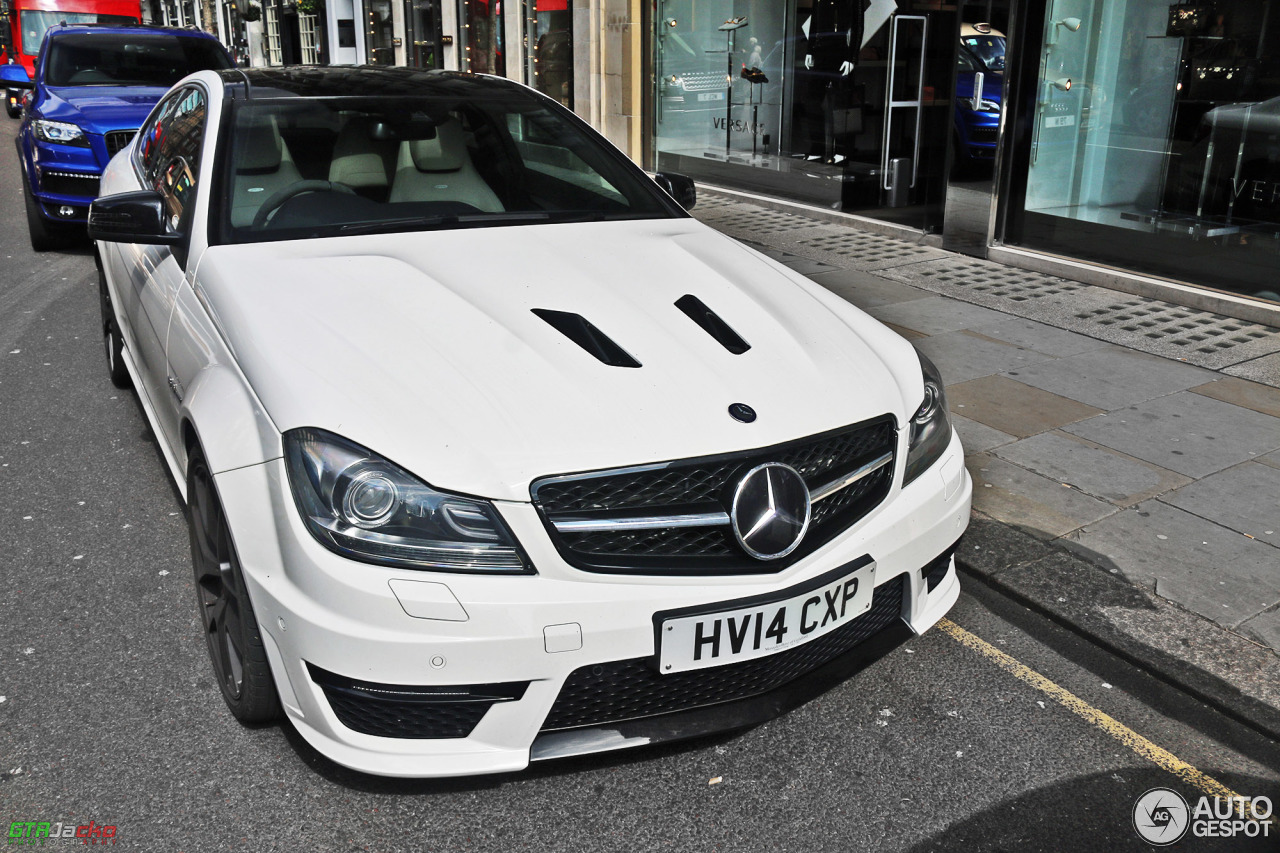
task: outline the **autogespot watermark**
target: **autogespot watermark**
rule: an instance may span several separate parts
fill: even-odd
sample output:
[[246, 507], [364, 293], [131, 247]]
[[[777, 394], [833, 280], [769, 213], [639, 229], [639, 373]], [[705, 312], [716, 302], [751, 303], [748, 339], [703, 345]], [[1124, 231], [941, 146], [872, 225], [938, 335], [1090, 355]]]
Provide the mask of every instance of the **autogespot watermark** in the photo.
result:
[[1135, 829], [1145, 841], [1158, 846], [1173, 844], [1188, 834], [1198, 838], [1267, 838], [1271, 837], [1273, 808], [1270, 799], [1264, 796], [1250, 798], [1241, 796], [1229, 797], [1201, 796], [1193, 808], [1178, 792], [1166, 788], [1153, 788], [1142, 795], [1135, 803], [1132, 816]]
[[68, 841], [89, 845], [115, 844], [118, 826], [101, 824], [91, 820], [86, 824], [82, 825], [75, 821], [12, 821], [9, 826], [6, 840], [9, 845], [40, 846]]

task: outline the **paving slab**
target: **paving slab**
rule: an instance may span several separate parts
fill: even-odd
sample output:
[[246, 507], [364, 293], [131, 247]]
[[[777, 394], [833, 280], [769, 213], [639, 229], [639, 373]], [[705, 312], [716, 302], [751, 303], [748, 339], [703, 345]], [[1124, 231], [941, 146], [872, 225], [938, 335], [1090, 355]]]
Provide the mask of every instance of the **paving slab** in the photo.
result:
[[1222, 376], [1204, 384], [1190, 388], [1191, 391], [1275, 417], [1280, 417], [1280, 389], [1231, 376]]
[[1116, 507], [1063, 484], [987, 454], [979, 453], [966, 457], [966, 465], [974, 481], [973, 507], [992, 519], [1016, 526], [1028, 534], [1043, 539], [1057, 538], [1115, 513]]
[[932, 296], [907, 302], [875, 307], [867, 312], [883, 321], [890, 322], [930, 335], [956, 331], [976, 325], [990, 324], [1004, 318], [999, 312], [943, 296]]
[[1280, 547], [1280, 477], [1274, 468], [1255, 462], [1246, 462], [1184, 486], [1161, 497], [1162, 501], [1236, 531]]
[[1129, 581], [1224, 626], [1233, 628], [1280, 602], [1280, 549], [1153, 499], [1094, 523], [1063, 541], [1068, 547], [1096, 563], [1113, 565]]
[[971, 328], [971, 332], [1020, 346], [1060, 358], [1074, 355], [1109, 346], [1105, 342], [1083, 335], [1024, 318], [1011, 317], [998, 322]]
[[1273, 608], [1246, 621], [1239, 628], [1241, 633], [1256, 640], [1273, 650], [1280, 651], [1280, 608]]
[[918, 348], [934, 361], [941, 372], [945, 385], [949, 386], [986, 376], [1023, 368], [1054, 357], [1039, 352], [962, 330], [961, 331], [932, 335], [919, 342]]
[[988, 451], [1000, 446], [1017, 441], [1016, 437], [1000, 431], [986, 425], [957, 414], [953, 407], [950, 415], [953, 426], [959, 435], [966, 453], [976, 453]]
[[912, 286], [887, 280], [871, 273], [853, 270], [840, 270], [809, 275], [814, 281], [858, 307], [864, 309], [931, 297], [931, 292]]
[[1067, 484], [1087, 494], [1121, 506], [1129, 506], [1165, 493], [1191, 482], [1187, 477], [1104, 447], [1066, 432], [1055, 431], [1038, 435], [997, 448], [994, 452], [999, 457], [1054, 480]]
[[1224, 372], [1231, 375], [1274, 387], [1280, 388], [1280, 353], [1275, 353], [1263, 357], [1240, 363], [1225, 368]]
[[1276, 452], [1259, 457], [1255, 460], [1271, 467], [1280, 469], [1280, 452]]
[[988, 376], [951, 386], [947, 392], [950, 407], [964, 416], [1011, 435], [1023, 438], [1100, 415], [1100, 409], [1026, 385], [1013, 379], [997, 375]]
[[1179, 362], [1105, 344], [1086, 353], [1038, 363], [1008, 374], [1023, 383], [1109, 411], [1204, 384], [1216, 376], [1212, 372]]
[[1200, 478], [1244, 461], [1280, 449], [1280, 419], [1194, 393], [1179, 392], [1064, 427], [1065, 431], [1193, 478]]

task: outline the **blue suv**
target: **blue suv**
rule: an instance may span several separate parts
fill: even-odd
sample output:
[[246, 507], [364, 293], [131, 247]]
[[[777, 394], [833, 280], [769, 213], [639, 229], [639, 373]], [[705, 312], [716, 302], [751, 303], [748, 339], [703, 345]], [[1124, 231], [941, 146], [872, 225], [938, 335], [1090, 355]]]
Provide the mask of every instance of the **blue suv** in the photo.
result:
[[42, 43], [33, 82], [21, 65], [0, 66], [0, 80], [12, 87], [33, 89], [24, 109], [22, 122], [16, 142], [24, 175], [24, 194], [32, 248], [38, 251], [63, 247], [83, 235], [90, 202], [97, 196], [100, 176], [112, 156], [127, 144], [160, 98], [173, 84], [193, 71], [234, 67], [232, 57], [214, 37], [198, 31], [144, 26], [116, 26], [75, 25], [50, 27]]

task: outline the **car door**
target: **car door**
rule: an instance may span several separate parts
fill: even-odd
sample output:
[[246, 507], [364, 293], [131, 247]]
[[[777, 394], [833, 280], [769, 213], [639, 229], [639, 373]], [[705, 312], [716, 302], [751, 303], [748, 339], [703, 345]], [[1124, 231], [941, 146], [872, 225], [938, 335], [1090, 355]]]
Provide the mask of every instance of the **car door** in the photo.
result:
[[[187, 259], [185, 247], [136, 244], [120, 245], [121, 260], [128, 279], [119, 286], [132, 327], [134, 357], [162, 440], [171, 448], [178, 444], [178, 415], [181, 391], [171, 379], [166, 359], [168, 329], [178, 292], [186, 274]], [[205, 90], [194, 84], [170, 94], [159, 105], [140, 135], [136, 164], [144, 187], [161, 193], [166, 214], [175, 230], [188, 232], [201, 176], [201, 152], [207, 124], [208, 102]]]

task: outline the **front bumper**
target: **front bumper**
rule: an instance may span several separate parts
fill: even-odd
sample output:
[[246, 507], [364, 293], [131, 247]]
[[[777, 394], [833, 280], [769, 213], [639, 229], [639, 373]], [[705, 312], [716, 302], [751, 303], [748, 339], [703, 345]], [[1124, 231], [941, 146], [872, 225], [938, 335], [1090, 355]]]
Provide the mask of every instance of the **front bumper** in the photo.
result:
[[33, 195], [46, 219], [69, 224], [86, 224], [89, 207], [98, 194], [103, 167], [98, 147], [105, 157], [105, 144], [100, 135], [87, 134], [91, 147], [71, 146], [35, 141], [32, 149], [30, 181]]
[[[954, 604], [960, 591], [949, 552], [968, 523], [972, 488], [955, 434], [942, 459], [905, 489], [894, 489], [887, 500], [851, 529], [778, 575], [715, 577], [616, 576], [580, 572], [563, 561], [532, 504], [504, 503], [498, 508], [537, 568], [538, 576], [491, 577], [389, 569], [345, 560], [314, 542], [297, 515], [282, 460], [225, 472], [216, 477], [283, 705], [292, 723], [309, 743], [334, 762], [365, 772], [402, 777], [453, 776], [521, 770], [532, 760], [607, 750], [737, 728], [769, 719], [838, 682], [895, 644], [934, 625]], [[876, 624], [862, 623], [863, 637], [792, 677], [760, 682], [764, 690], [739, 689], [680, 710], [598, 725], [578, 724], [542, 731], [568, 679], [598, 676], [655, 654], [654, 613], [758, 596], [776, 596], [867, 554], [876, 561]], [[457, 725], [456, 712], [477, 710], [447, 707], [447, 726], [430, 716], [405, 729], [403, 722], [443, 692], [466, 692], [485, 704], [476, 720]], [[361, 701], [386, 713], [367, 726], [351, 708]], [[444, 737], [383, 736], [369, 733], [450, 732]]]

